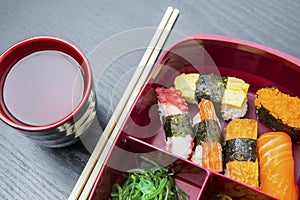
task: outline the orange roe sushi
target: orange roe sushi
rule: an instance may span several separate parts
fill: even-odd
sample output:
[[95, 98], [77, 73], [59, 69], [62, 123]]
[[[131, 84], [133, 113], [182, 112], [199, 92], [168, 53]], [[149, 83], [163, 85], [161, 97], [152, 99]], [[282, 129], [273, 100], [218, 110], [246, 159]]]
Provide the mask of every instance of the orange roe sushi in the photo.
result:
[[299, 107], [300, 103], [300, 98], [286, 94], [282, 92], [277, 88], [273, 87], [260, 88], [256, 93], [256, 98], [254, 102], [256, 107], [256, 113], [258, 120], [271, 128], [275, 131], [281, 131], [286, 133], [290, 135], [290, 136], [294, 142], [300, 143], [300, 111]]
[[253, 119], [235, 119], [230, 121], [225, 129], [226, 133], [225, 158], [226, 165], [226, 169], [225, 174], [231, 178], [238, 181], [248, 185], [254, 188], [258, 188], [259, 180], [258, 164], [258, 160], [256, 154], [257, 130], [257, 121]]

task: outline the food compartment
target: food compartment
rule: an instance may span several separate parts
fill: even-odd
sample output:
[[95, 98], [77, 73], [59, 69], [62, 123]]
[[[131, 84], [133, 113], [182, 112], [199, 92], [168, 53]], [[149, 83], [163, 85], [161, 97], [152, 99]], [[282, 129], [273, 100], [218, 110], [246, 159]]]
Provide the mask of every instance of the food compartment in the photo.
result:
[[[209, 74], [211, 73], [222, 76], [230, 76], [239, 78], [250, 84], [247, 95], [248, 103], [248, 109], [244, 118], [256, 120], [258, 124], [257, 129], [258, 137], [262, 134], [273, 130], [257, 120], [254, 102], [257, 90], [264, 87], [273, 86], [277, 87], [281, 91], [291, 95], [300, 96], [300, 90], [298, 86], [300, 83], [300, 61], [295, 58], [281, 52], [260, 45], [245, 41], [218, 36], [199, 34], [177, 43], [164, 53], [161, 57], [135, 103], [130, 113], [126, 124], [123, 130], [125, 133], [141, 140], [160, 149], [166, 150], [166, 136], [159, 112], [158, 100], [156, 90], [159, 86], [167, 88], [174, 87], [174, 82], [175, 78], [183, 73], [194, 73]], [[293, 151], [295, 166], [295, 183], [300, 187], [300, 144], [293, 143]], [[199, 112], [199, 108], [195, 105], [188, 103], [188, 107], [191, 119]], [[220, 123], [222, 131], [222, 135], [226, 137], [224, 130], [229, 121], [220, 119]], [[229, 182], [228, 178], [220, 178], [218, 177], [209, 179]], [[252, 192], [258, 192], [254, 188]], [[213, 178], [218, 175], [212, 175]]]
[[221, 197], [229, 199], [233, 199], [254, 200], [264, 200], [277, 199], [275, 198], [270, 196], [258, 190], [251, 188], [246, 185], [237, 182], [223, 175], [214, 173], [211, 173], [199, 199], [204, 200], [215, 200], [222, 199]]
[[[247, 94], [248, 102], [248, 109], [244, 118], [257, 120], [254, 102], [256, 91], [262, 87], [273, 86], [290, 95], [300, 96], [299, 86], [300, 82], [300, 61], [281, 52], [245, 41], [218, 36], [199, 34], [177, 43], [162, 55], [152, 72], [130, 111], [124, 123], [100, 172], [97, 181], [89, 199], [109, 199], [113, 183], [123, 184], [125, 180], [124, 175], [130, 169], [134, 169], [140, 166], [145, 155], [160, 165], [174, 171], [176, 183], [181, 188], [193, 199], [214, 199], [216, 194], [224, 194], [230, 196], [234, 199], [273, 199], [273, 198], [256, 189], [222, 175], [226, 169], [220, 174], [206, 169], [186, 158], [172, 154], [166, 150], [166, 133], [162, 122], [163, 118], [160, 114], [156, 89], [162, 87], [167, 88], [174, 87], [174, 81], [176, 77], [184, 73], [214, 74], [221, 76], [231, 76], [241, 79], [250, 84]], [[300, 144], [293, 143], [293, 154], [295, 162], [295, 181], [300, 187]], [[188, 102], [187, 107], [192, 120], [199, 112], [198, 106]], [[258, 136], [273, 129], [258, 121], [257, 131]], [[222, 138], [226, 138], [225, 129], [229, 121], [219, 119]]]
[[208, 177], [209, 172], [191, 163], [172, 155], [135, 138], [121, 133], [120, 135], [110, 152], [102, 167], [92, 191], [89, 197], [90, 200], [110, 199], [113, 185], [117, 182], [121, 186], [128, 179], [124, 176], [128, 175], [128, 170], [137, 169], [152, 169], [154, 165], [150, 162], [153, 162], [162, 168], [167, 169], [174, 174], [175, 185], [181, 190], [191, 199], [195, 199], [199, 196]]

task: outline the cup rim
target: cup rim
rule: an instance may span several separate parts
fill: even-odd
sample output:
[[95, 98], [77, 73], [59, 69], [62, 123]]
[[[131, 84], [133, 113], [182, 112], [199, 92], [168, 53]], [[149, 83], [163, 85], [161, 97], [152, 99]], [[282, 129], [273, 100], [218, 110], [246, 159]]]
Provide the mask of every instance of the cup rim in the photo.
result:
[[[87, 58], [81, 50], [73, 44], [67, 40], [56, 37], [50, 36], [37, 36], [22, 40], [18, 42], [10, 47], [0, 55], [0, 62], [9, 55], [17, 49], [26, 45], [33, 43], [44, 41], [50, 42], [57, 43], [64, 46], [77, 55], [83, 61], [79, 64], [84, 72], [85, 81], [84, 82], [84, 90], [82, 98], [78, 105], [71, 111], [68, 115], [54, 123], [42, 126], [38, 126], [30, 125], [24, 123], [18, 120], [21, 123], [17, 123], [8, 116], [2, 111], [0, 113], [0, 119], [10, 126], [23, 131], [38, 132], [54, 129], [66, 123], [71, 120], [75, 116], [77, 115], [84, 106], [88, 100], [90, 93], [92, 89], [92, 73], [91, 68], [87, 59]], [[5, 108], [5, 104], [2, 99], [1, 106]], [[58, 48], [57, 51], [61, 51]], [[3, 109], [7, 110], [6, 108]]]

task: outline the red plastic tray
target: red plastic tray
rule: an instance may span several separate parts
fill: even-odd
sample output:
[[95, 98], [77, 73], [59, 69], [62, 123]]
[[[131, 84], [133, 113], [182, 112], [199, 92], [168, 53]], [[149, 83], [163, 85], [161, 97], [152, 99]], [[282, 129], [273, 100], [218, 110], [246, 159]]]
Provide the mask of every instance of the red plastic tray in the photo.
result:
[[[254, 103], [256, 89], [267, 86], [276, 86], [282, 91], [293, 95], [300, 96], [300, 60], [294, 57], [265, 46], [242, 40], [221, 36], [206, 34], [196, 34], [175, 44], [171, 48], [164, 52], [136, 100], [118, 134], [98, 176], [89, 199], [109, 199], [112, 186], [115, 182], [123, 183], [123, 175], [129, 169], [140, 167], [140, 155], [147, 155], [162, 166], [172, 169], [176, 172], [176, 183], [193, 199], [210, 199], [211, 195], [217, 193], [227, 194], [236, 199], [274, 199], [262, 192], [235, 181], [223, 175], [211, 172], [188, 160], [175, 156], [164, 150], [164, 143], [165, 135], [159, 117], [155, 88], [160, 86], [171, 87], [176, 76], [182, 73], [196, 72], [201, 73], [214, 73], [241, 78], [250, 84], [248, 96], [248, 111], [245, 117], [256, 119]], [[300, 144], [294, 144], [295, 174], [296, 182], [300, 188]], [[258, 130], [259, 134], [272, 130], [260, 123]], [[192, 115], [196, 113], [196, 109], [190, 105]]]

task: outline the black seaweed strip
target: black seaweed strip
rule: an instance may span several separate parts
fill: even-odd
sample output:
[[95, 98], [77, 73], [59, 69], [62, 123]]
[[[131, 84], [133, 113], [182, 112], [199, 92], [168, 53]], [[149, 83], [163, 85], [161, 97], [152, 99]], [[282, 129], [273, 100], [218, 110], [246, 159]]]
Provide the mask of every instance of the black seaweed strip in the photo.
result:
[[246, 160], [253, 161], [253, 163], [256, 159], [256, 144], [257, 144], [256, 140], [248, 138], [237, 138], [229, 140], [226, 141], [225, 150], [225, 160], [226, 164], [227, 162], [236, 160], [241, 161], [248, 161]]

